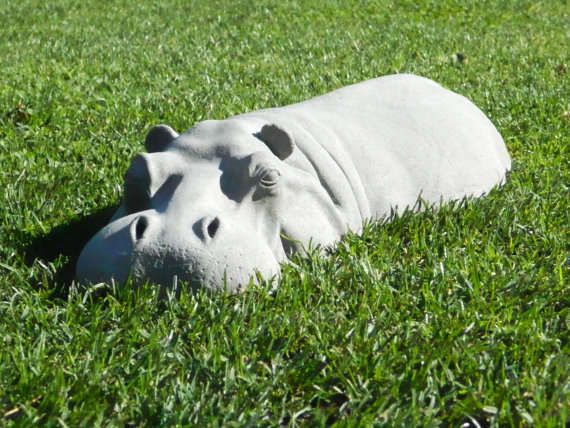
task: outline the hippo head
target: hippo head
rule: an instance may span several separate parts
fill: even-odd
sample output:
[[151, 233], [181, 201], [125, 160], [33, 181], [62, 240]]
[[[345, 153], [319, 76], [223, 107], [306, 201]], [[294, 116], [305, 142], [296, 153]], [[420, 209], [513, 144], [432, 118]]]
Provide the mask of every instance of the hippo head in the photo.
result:
[[180, 136], [166, 125], [155, 126], [147, 136], [145, 143], [147, 152], [134, 158], [126, 174], [123, 202], [111, 222], [94, 236], [82, 251], [77, 264], [76, 275], [79, 281], [94, 283], [113, 279], [121, 283], [130, 277], [136, 282], [148, 281], [167, 286], [171, 284], [175, 276], [194, 287], [201, 286], [211, 289], [225, 288], [231, 291], [238, 291], [248, 284], [252, 276], [258, 271], [265, 278], [271, 278], [279, 272], [279, 263], [311, 241], [317, 244], [331, 243], [346, 231], [346, 226], [338, 209], [315, 173], [308, 168], [290, 133], [273, 124], [253, 123], [230, 119], [221, 121], [204, 121]]

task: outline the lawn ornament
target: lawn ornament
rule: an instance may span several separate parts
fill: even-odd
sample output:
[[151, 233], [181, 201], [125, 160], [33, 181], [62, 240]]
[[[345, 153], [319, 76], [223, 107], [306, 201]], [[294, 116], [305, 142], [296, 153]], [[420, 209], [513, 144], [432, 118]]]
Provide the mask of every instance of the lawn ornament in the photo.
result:
[[79, 257], [76, 273], [78, 280], [90, 282], [133, 279], [171, 285], [174, 277], [196, 286], [234, 291], [243, 290], [256, 270], [267, 279], [279, 273], [280, 263], [309, 244], [329, 245], [337, 241], [349, 230], [359, 232], [364, 220], [417, 207], [418, 198], [431, 205], [470, 196], [479, 197], [504, 181], [510, 166], [510, 158], [501, 137], [491, 122], [472, 102], [426, 78], [403, 74], [383, 77], [348, 86], [300, 103], [242, 114], [223, 120], [209, 120], [199, 123], [181, 135], [168, 126], [160, 125], [151, 129], [145, 140], [146, 153], [135, 157], [126, 174], [123, 201], [111, 222], [92, 238]]

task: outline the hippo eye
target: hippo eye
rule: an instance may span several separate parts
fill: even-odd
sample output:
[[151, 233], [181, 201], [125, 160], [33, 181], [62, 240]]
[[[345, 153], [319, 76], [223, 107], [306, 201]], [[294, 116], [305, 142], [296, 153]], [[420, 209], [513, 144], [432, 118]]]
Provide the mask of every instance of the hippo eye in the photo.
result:
[[277, 169], [271, 168], [263, 168], [259, 171], [258, 176], [260, 185], [264, 187], [272, 187], [276, 185], [280, 178], [281, 174]]

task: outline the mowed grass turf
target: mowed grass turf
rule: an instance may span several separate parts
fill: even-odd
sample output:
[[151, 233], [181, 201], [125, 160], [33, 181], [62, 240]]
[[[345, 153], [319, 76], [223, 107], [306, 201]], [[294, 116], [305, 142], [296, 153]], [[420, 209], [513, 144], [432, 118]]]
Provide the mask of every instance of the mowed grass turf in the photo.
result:
[[[0, 364], [0, 425], [215, 425], [236, 426], [253, 425], [522, 426], [563, 426], [569, 423], [570, 391], [569, 193], [570, 179], [570, 4], [566, 1], [388, 1], [366, 2], [290, 1], [163, 1], [159, 2], [6, 0], [0, 3]], [[264, 283], [239, 296], [186, 292], [161, 299], [152, 284], [136, 290], [103, 285], [85, 289], [71, 285], [73, 263], [80, 248], [120, 201], [122, 176], [150, 126], [164, 121], [181, 132], [201, 120], [295, 102], [362, 80], [398, 71], [425, 75], [472, 99], [496, 123], [514, 160], [508, 183], [484, 199], [460, 201], [440, 208], [370, 223], [361, 235], [350, 235], [323, 256], [315, 251], [286, 265], [276, 290]]]

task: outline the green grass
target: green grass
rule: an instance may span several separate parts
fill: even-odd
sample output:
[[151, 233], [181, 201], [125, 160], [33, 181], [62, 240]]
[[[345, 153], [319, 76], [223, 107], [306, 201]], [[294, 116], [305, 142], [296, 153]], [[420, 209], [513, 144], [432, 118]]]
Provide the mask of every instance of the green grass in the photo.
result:
[[[160, 2], [7, 0], [0, 4], [0, 316], [0, 425], [172, 425], [299, 425], [477, 426], [561, 426], [570, 423], [570, 293], [569, 289], [570, 195], [570, 6], [569, 1], [386, 1], [354, 2], [302, 1], [164, 1]], [[506, 186], [479, 200], [451, 204], [440, 209], [368, 225], [361, 236], [349, 235], [324, 258], [315, 253], [288, 263], [277, 291], [262, 285], [238, 296], [180, 293], [180, 297], [161, 300], [152, 285], [136, 290], [107, 287], [87, 290], [68, 287], [72, 265], [81, 244], [104, 222], [109, 208], [119, 203], [122, 175], [150, 125], [165, 122], [182, 131], [198, 121], [302, 100], [347, 84], [394, 72], [411, 72], [429, 77], [469, 97], [489, 115], [504, 137], [515, 165]]]

